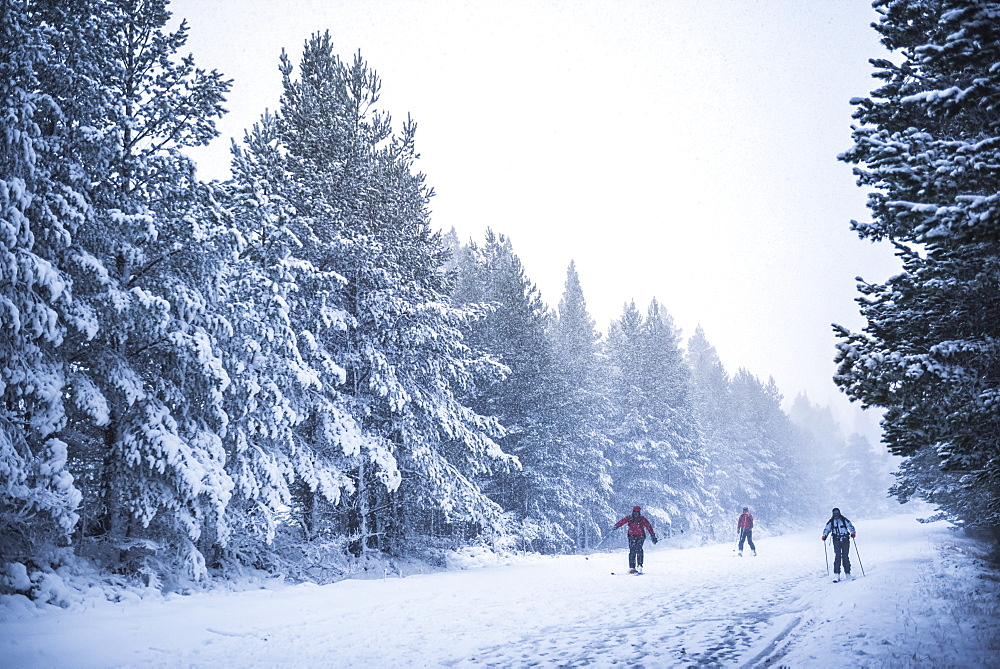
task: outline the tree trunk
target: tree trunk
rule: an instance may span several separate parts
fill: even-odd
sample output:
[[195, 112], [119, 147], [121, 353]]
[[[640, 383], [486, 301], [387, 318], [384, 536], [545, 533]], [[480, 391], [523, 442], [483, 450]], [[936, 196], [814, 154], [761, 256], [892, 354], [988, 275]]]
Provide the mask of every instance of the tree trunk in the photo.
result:
[[368, 500], [368, 489], [366, 479], [366, 471], [364, 457], [361, 457], [358, 470], [358, 502], [359, 524], [360, 546], [360, 557], [366, 556], [368, 548], [369, 531], [368, 518], [369, 507]]

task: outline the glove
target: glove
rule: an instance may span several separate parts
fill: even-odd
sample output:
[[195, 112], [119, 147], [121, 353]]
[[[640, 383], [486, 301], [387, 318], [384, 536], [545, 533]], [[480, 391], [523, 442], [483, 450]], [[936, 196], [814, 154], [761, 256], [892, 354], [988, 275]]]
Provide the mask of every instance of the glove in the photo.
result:
[[852, 538], [855, 538], [856, 535], [857, 534], [852, 532], [850, 535]]
[[827, 537], [826, 535], [822, 535], [822, 539], [825, 543]]
[[659, 541], [658, 540], [656, 536], [652, 536], [651, 538], [654, 545], [655, 544]]

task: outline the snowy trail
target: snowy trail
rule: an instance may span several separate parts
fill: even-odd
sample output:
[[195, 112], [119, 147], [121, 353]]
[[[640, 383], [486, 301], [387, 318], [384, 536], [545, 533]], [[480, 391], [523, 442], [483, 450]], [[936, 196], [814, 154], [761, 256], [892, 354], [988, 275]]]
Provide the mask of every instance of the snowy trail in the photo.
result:
[[121, 604], [97, 603], [85, 611], [51, 611], [0, 622], [0, 666], [10, 667], [205, 666], [447, 667], [518, 666], [765, 666], [775, 662], [791, 666], [892, 666], [894, 647], [907, 641], [907, 617], [916, 624], [922, 615], [914, 592], [948, 534], [943, 525], [920, 525], [910, 517], [858, 523], [858, 540], [867, 577], [835, 584], [826, 576], [820, 532], [757, 539], [758, 557], [735, 557], [730, 544], [671, 551], [668, 540], [646, 550], [646, 573], [640, 577], [610, 574], [626, 565], [625, 553], [531, 559], [512, 565], [380, 580], [352, 580], [321, 587], [308, 585], [238, 593], [206, 594]]

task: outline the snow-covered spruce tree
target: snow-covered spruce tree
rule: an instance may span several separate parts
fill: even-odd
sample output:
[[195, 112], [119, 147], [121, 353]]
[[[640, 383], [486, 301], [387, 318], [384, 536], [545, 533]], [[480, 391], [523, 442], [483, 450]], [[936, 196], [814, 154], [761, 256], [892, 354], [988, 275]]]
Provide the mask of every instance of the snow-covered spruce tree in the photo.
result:
[[599, 541], [604, 528], [613, 520], [617, 520], [616, 510], [611, 507], [611, 487], [610, 464], [604, 454], [611, 442], [604, 433], [606, 418], [611, 409], [606, 394], [606, 374], [601, 337], [589, 312], [575, 264], [571, 261], [557, 315], [550, 327], [554, 357], [554, 380], [558, 383], [557, 404], [553, 415], [555, 435], [563, 447], [563, 469], [559, 474], [565, 481], [565, 498], [578, 504], [575, 541], [578, 548], [585, 548]]
[[880, 0], [874, 3], [881, 16], [875, 27], [895, 58], [872, 60], [881, 84], [869, 97], [855, 100], [854, 146], [840, 157], [853, 165], [860, 186], [873, 188], [868, 199], [873, 221], [851, 224], [862, 238], [893, 243], [903, 264], [902, 273], [883, 284], [861, 283], [859, 305], [868, 325], [858, 334], [837, 325], [839, 369], [835, 381], [852, 398], [868, 406], [884, 407], [883, 440], [893, 453], [909, 458], [901, 469], [896, 492], [901, 500], [916, 496], [937, 505], [943, 516], [969, 528], [988, 528], [995, 533], [1000, 523], [1000, 166], [1000, 3], [963, 0]]
[[72, 285], [62, 269], [75, 231], [87, 214], [87, 204], [78, 187], [87, 182], [74, 141], [74, 129], [67, 124], [63, 105], [89, 99], [86, 71], [69, 65], [64, 47], [83, 38], [91, 13], [88, 3], [63, 3], [60, 7], [20, 0], [0, 1], [0, 565], [14, 560], [40, 566], [51, 562], [47, 549], [65, 542], [76, 524], [80, 494], [66, 468], [67, 446], [58, 436], [65, 424], [64, 394], [66, 367], [59, 348], [65, 336], [67, 317], [73, 316]]
[[615, 443], [610, 451], [616, 508], [628, 510], [634, 504], [642, 505], [652, 519], [675, 530], [702, 529], [709, 515], [704, 487], [705, 458], [701, 448], [690, 388], [690, 373], [681, 351], [679, 334], [670, 315], [653, 299], [644, 319], [633, 302], [626, 304], [620, 319], [612, 324], [608, 339], [609, 360], [613, 367], [611, 396], [615, 406], [608, 434]]
[[[356, 551], [376, 548], [397, 552], [413, 548], [411, 541], [435, 527], [450, 533], [459, 524], [474, 532], [494, 522], [500, 511], [475, 485], [473, 478], [509, 461], [492, 439], [501, 433], [495, 420], [478, 414], [456, 399], [456, 392], [471, 381], [476, 370], [490, 362], [479, 357], [464, 343], [459, 327], [474, 311], [454, 306], [446, 296], [447, 276], [443, 268], [447, 256], [438, 233], [431, 229], [427, 205], [432, 192], [414, 169], [416, 124], [408, 120], [399, 134], [394, 134], [389, 116], [377, 108], [381, 82], [359, 55], [347, 64], [336, 55], [328, 33], [306, 40], [296, 80], [289, 57], [282, 55], [283, 94], [276, 125], [286, 178], [283, 197], [295, 214], [292, 229], [302, 247], [296, 256], [311, 263], [328, 287], [335, 273], [341, 282], [331, 295], [317, 294], [310, 306], [317, 351], [329, 351], [332, 363], [342, 368], [342, 382], [336, 389], [324, 383], [323, 391], [361, 427], [364, 444], [353, 434], [338, 434], [347, 423], [321, 422], [298, 432], [312, 449], [336, 450], [350, 458], [346, 472], [350, 480], [340, 517], [344, 529], [357, 536]], [[314, 481], [303, 481], [313, 491]]]
[[845, 448], [836, 460], [833, 474], [836, 488], [839, 492], [841, 499], [850, 500], [841, 503], [850, 505], [857, 509], [855, 515], [859, 517], [879, 517], [898, 505], [889, 496], [891, 478], [888, 453], [883, 449], [878, 454], [868, 439], [860, 434], [855, 433], [848, 436], [845, 441]]
[[730, 378], [715, 348], [709, 341], [700, 324], [688, 341], [686, 352], [686, 360], [691, 371], [692, 399], [699, 417], [699, 423], [704, 437], [717, 441], [725, 423], [725, 418], [731, 409], [730, 387]]
[[[536, 382], [540, 373], [551, 365], [551, 348], [545, 336], [545, 329], [551, 315], [537, 288], [527, 277], [509, 239], [488, 229], [482, 245], [472, 242], [452, 253], [457, 263], [456, 280], [451, 293], [456, 302], [466, 305], [486, 304], [491, 307], [483, 313], [483, 317], [469, 322], [463, 329], [470, 345], [489, 354], [508, 368], [506, 375], [492, 375], [477, 382], [472, 403], [481, 414], [496, 416], [508, 429], [503, 441], [505, 451], [514, 454], [524, 434], [520, 417], [529, 415], [531, 407], [542, 405], [541, 396], [535, 394], [542, 386]], [[511, 486], [505, 486], [506, 490], [495, 490], [490, 494], [507, 509], [519, 507], [517, 500], [524, 497]]]
[[227, 468], [235, 483], [234, 495], [227, 508], [228, 523], [242, 529], [226, 549], [229, 556], [243, 563], [268, 566], [278, 515], [288, 508], [305, 541], [335, 536], [339, 528], [323, 516], [340, 502], [343, 492], [355, 490], [348, 472], [364, 457], [379, 465], [379, 476], [394, 489], [400, 477], [392, 455], [381, 439], [367, 437], [346, 407], [339, 386], [345, 381], [345, 371], [324, 344], [324, 330], [344, 328], [348, 316], [338, 304], [345, 280], [338, 272], [320, 268], [310, 260], [317, 250], [303, 245], [317, 216], [302, 218], [292, 204], [304, 185], [289, 175], [276, 116], [267, 113], [246, 135], [242, 146], [233, 146], [233, 174], [227, 203], [242, 242], [224, 283], [234, 332], [223, 344], [232, 385], [226, 390], [230, 422], [226, 430]]
[[691, 397], [700, 433], [700, 439], [708, 462], [705, 474], [705, 488], [712, 521], [707, 533], [713, 538], [720, 536], [729, 539], [733, 525], [732, 514], [752, 502], [754, 498], [740, 497], [734, 484], [741, 472], [733, 466], [735, 460], [734, 445], [730, 438], [733, 433], [733, 413], [734, 407], [729, 376], [714, 346], [709, 341], [700, 324], [688, 341], [685, 358], [691, 373]]
[[470, 345], [489, 354], [509, 370], [505, 377], [492, 376], [478, 379], [470, 402], [479, 412], [497, 417], [507, 432], [500, 443], [505, 451], [517, 457], [522, 468], [497, 472], [484, 483], [484, 490], [510, 514], [522, 547], [544, 552], [558, 552], [573, 549], [577, 525], [584, 521], [579, 499], [571, 494], [577, 492], [565, 476], [573, 467], [566, 459], [566, 444], [556, 430], [556, 413], [563, 394], [563, 386], [557, 381], [553, 345], [548, 333], [552, 317], [536, 286], [528, 277], [508, 238], [488, 230], [482, 246], [472, 243], [459, 252], [458, 278], [454, 291], [455, 299], [466, 304], [489, 304], [493, 308], [464, 330]]
[[773, 379], [769, 378], [766, 385], [746, 369], [739, 369], [731, 381], [733, 405], [729, 439], [732, 445], [729, 467], [733, 474], [728, 494], [731, 499], [741, 499], [757, 510], [756, 515], [771, 522], [776, 528], [782, 522], [804, 518], [817, 504], [813, 487], [815, 481], [807, 478], [808, 471], [804, 467], [802, 449], [808, 442], [804, 434], [796, 428], [781, 408], [782, 396]]
[[103, 94], [99, 106], [80, 110], [67, 124], [88, 127], [95, 144], [95, 157], [89, 165], [91, 214], [74, 239], [73, 262], [66, 267], [73, 280], [74, 299], [88, 324], [69, 333], [60, 349], [69, 362], [68, 393], [74, 400], [64, 438], [70, 445], [71, 465], [85, 493], [82, 551], [106, 558], [108, 567], [144, 574], [149, 581], [204, 576], [206, 563], [198, 547], [225, 540], [227, 530], [221, 521], [232, 486], [219, 436], [228, 421], [222, 406], [222, 391], [229, 382], [214, 342], [229, 326], [219, 315], [217, 286], [228, 257], [229, 236], [208, 190], [195, 179], [194, 164], [181, 153], [182, 148], [203, 143], [215, 136], [214, 120], [224, 112], [221, 105], [229, 84], [217, 73], [196, 69], [191, 57], [177, 57], [186, 40], [186, 25], [171, 33], [163, 29], [170, 17], [163, 0], [122, 0], [97, 4], [89, 43], [96, 46], [86, 55]]

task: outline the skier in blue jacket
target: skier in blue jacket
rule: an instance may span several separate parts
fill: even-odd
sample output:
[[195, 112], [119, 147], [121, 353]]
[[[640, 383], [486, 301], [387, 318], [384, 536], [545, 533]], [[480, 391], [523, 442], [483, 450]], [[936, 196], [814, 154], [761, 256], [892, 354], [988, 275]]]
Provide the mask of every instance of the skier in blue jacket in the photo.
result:
[[822, 540], [826, 541], [827, 537], [831, 536], [835, 553], [834, 572], [839, 579], [842, 564], [847, 578], [851, 573], [851, 567], [849, 555], [850, 542], [856, 535], [856, 531], [851, 521], [842, 515], [839, 508], [833, 508], [831, 518], [827, 523], [823, 531]]

